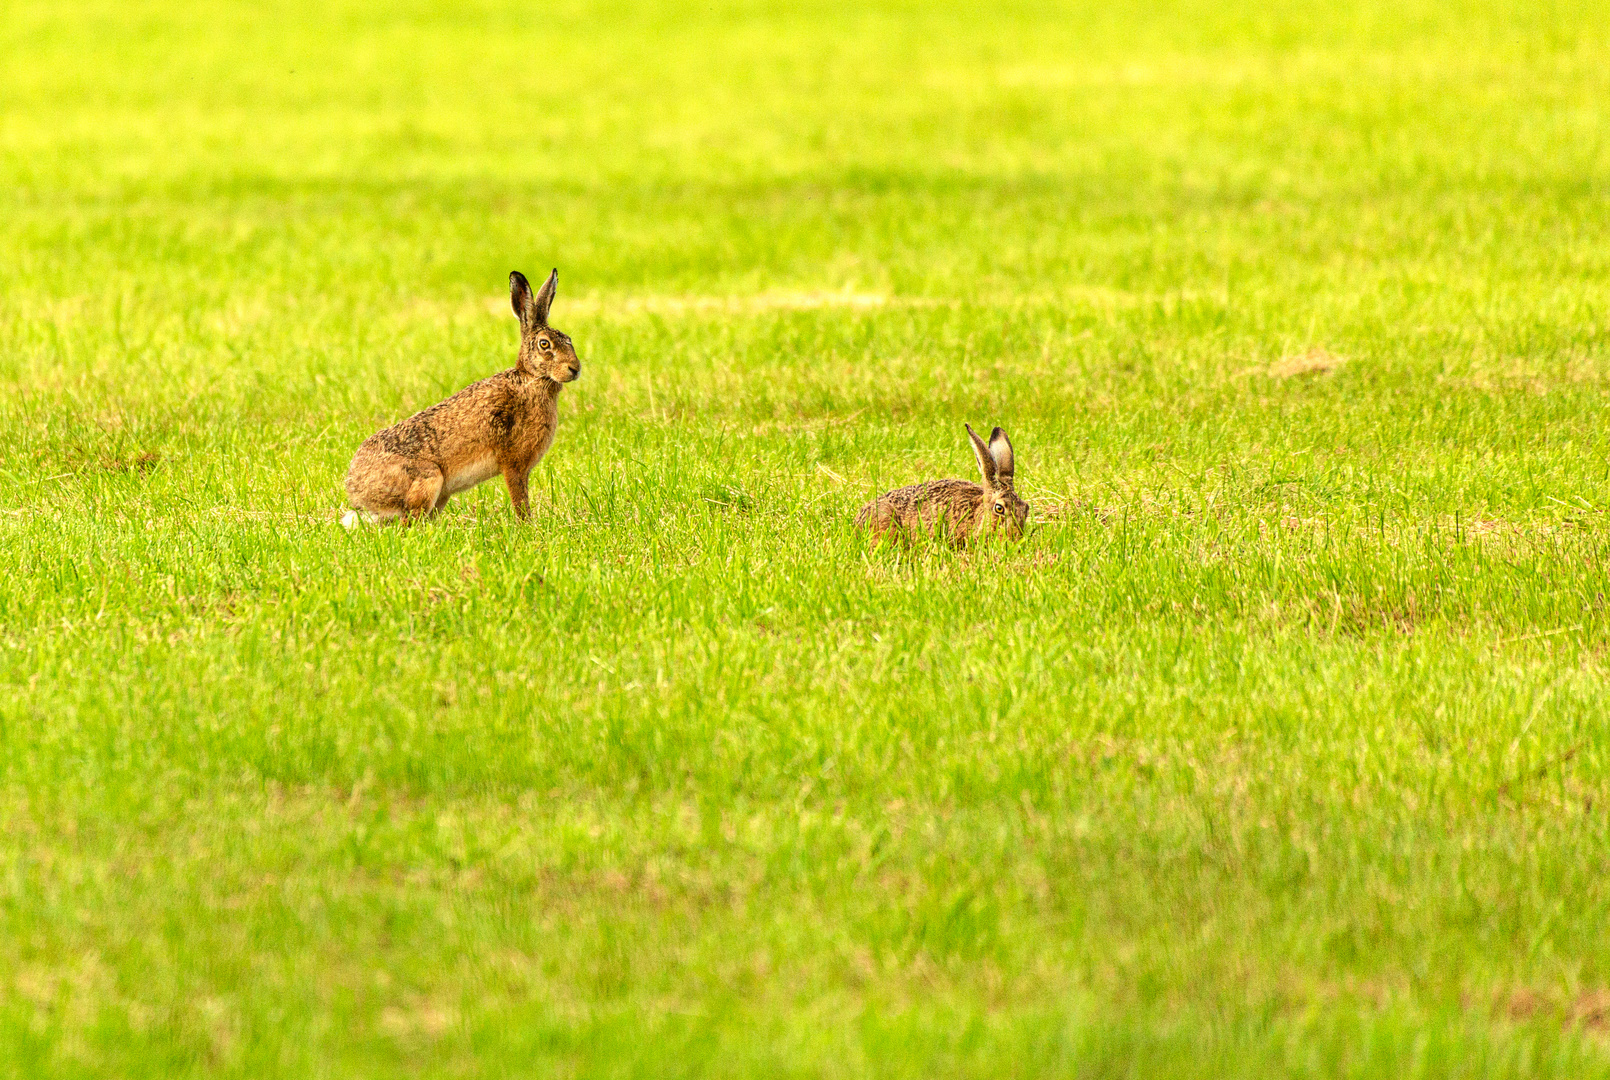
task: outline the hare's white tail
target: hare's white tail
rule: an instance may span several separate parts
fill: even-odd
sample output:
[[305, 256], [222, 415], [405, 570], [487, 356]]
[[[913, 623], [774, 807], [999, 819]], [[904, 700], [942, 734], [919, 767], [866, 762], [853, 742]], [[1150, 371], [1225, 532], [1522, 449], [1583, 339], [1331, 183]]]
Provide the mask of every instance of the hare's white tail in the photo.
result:
[[399, 516], [395, 513], [381, 514], [370, 511], [353, 508], [348, 510], [340, 519], [341, 525], [350, 530], [355, 528], [362, 524], [367, 524], [371, 525], [389, 523]]

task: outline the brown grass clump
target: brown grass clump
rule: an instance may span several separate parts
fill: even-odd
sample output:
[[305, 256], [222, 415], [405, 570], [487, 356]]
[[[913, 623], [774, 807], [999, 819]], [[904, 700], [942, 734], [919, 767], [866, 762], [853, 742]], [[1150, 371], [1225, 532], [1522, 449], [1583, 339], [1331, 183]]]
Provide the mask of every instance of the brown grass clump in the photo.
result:
[[1284, 357], [1270, 366], [1268, 372], [1270, 376], [1283, 379], [1306, 375], [1326, 373], [1341, 365], [1345, 359], [1320, 346], [1315, 346], [1303, 352]]

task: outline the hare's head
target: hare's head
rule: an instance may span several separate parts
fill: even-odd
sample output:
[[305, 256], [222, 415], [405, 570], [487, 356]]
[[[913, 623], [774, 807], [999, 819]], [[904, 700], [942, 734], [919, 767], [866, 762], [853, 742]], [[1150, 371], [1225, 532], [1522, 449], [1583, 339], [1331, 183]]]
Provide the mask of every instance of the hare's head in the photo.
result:
[[980, 467], [985, 495], [979, 509], [976, 531], [980, 533], [997, 530], [1010, 537], [1017, 537], [1023, 534], [1030, 506], [1018, 497], [1013, 486], [1014, 464], [1012, 447], [1004, 431], [999, 427], [994, 428], [987, 444], [966, 424], [967, 431]]
[[520, 320], [522, 334], [518, 365], [533, 374], [559, 384], [571, 382], [580, 377], [580, 363], [569, 336], [548, 325], [549, 310], [556, 293], [557, 273], [555, 268], [535, 296], [525, 276], [517, 271], [510, 274], [511, 301], [514, 311]]

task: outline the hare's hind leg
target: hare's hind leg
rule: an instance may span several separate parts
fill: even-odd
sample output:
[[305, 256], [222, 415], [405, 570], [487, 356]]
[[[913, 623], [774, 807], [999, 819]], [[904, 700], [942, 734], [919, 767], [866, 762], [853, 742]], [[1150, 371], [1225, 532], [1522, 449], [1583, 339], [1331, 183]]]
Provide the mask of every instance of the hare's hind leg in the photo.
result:
[[387, 522], [400, 518], [414, 518], [434, 512], [442, 501], [444, 478], [440, 469], [431, 462], [383, 452], [366, 452], [362, 448], [349, 471], [345, 484], [353, 514], [344, 519], [354, 525], [360, 520]]
[[412, 480], [404, 497], [403, 517], [411, 520], [435, 514], [447, 501], [448, 493], [444, 490], [445, 476], [437, 466], [428, 462], [416, 462], [411, 470]]

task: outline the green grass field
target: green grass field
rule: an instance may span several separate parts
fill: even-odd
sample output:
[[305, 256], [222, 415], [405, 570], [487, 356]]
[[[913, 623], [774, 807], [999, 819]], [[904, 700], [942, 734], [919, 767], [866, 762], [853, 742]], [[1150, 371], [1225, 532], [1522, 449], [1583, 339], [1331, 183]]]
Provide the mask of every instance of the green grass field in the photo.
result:
[[[0, 1076], [1610, 1077], [1610, 519], [1610, 23], [1597, 5], [1360, 0], [1237, 11], [1219, 3], [642, 5], [15, 3], [0, 20]], [[507, 272], [561, 270], [554, 316], [584, 360], [522, 527], [493, 481], [417, 528], [341, 530], [343, 469], [364, 436], [514, 361]], [[1034, 525], [1018, 546], [869, 548], [849, 519], [884, 488], [975, 471], [962, 423], [1009, 430]]]

